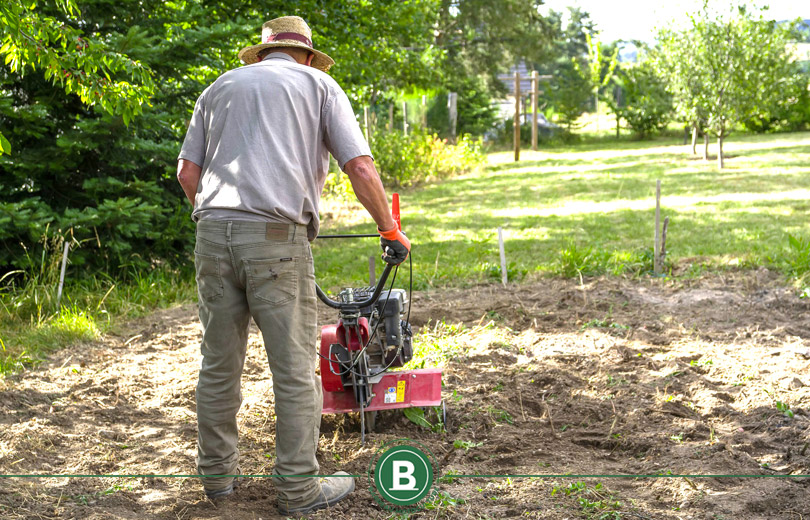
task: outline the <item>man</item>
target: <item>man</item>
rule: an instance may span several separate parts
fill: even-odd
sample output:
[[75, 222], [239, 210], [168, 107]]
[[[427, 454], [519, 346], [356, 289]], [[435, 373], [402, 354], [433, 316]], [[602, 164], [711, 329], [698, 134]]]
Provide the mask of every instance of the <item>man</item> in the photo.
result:
[[321, 384], [315, 373], [317, 323], [314, 269], [309, 243], [319, 234], [318, 207], [331, 153], [348, 175], [358, 198], [377, 224], [386, 261], [395, 265], [405, 260], [411, 246], [392, 219], [381, 181], [346, 95], [326, 71], [335, 61], [313, 48], [310, 29], [302, 18], [287, 16], [264, 23], [261, 43], [241, 50], [238, 57], [247, 65], [223, 74], [199, 96], [178, 160], [178, 179], [193, 208], [192, 218], [197, 222], [195, 261], [203, 336], [201, 344], [202, 361], [197, 388], [198, 442], [197, 468], [203, 483], [208, 498], [219, 498], [232, 494], [238, 467], [236, 416], [241, 403], [240, 380], [245, 357], [249, 321], [252, 316], [262, 333], [273, 379], [275, 398], [277, 463], [273, 471], [281, 514], [306, 513], [329, 506], [346, 497], [355, 488], [353, 479], [342, 472], [326, 479], [285, 476], [319, 474], [316, 456], [322, 403]]

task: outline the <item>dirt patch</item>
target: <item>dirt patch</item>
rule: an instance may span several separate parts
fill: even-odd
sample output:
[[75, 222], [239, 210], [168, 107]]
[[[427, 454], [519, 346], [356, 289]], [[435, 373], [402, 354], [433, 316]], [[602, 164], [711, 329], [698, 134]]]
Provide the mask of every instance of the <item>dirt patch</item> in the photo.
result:
[[[433, 518], [800, 519], [810, 511], [810, 478], [795, 476], [810, 474], [810, 303], [779, 283], [777, 275], [763, 270], [717, 275], [689, 281], [598, 279], [584, 281], [552, 280], [507, 288], [489, 286], [414, 295], [412, 322], [417, 330], [440, 330], [443, 323], [466, 325], [447, 335], [456, 350], [444, 369], [444, 394], [448, 412], [447, 433], [433, 433], [410, 422], [400, 413], [385, 413], [364, 447], [360, 443], [356, 416], [324, 416], [319, 456], [323, 474], [339, 470], [362, 475], [377, 446], [403, 436], [427, 445], [441, 463], [443, 504], [416, 517]], [[187, 475], [193, 473], [196, 436], [194, 394], [199, 358], [199, 328], [194, 305], [160, 312], [129, 325], [126, 332], [94, 344], [68, 348], [54, 355], [46, 365], [0, 382], [0, 474], [51, 474]], [[277, 517], [275, 493], [268, 478], [248, 478], [230, 499], [215, 504], [205, 499], [196, 478], [137, 477], [133, 478], [5, 478], [0, 487], [0, 515], [4, 518], [193, 518], [268, 519]], [[249, 474], [268, 474], [273, 463], [274, 432], [272, 383], [260, 338], [251, 334], [243, 382], [244, 401], [240, 415], [241, 470]], [[352, 498], [311, 518], [387, 518], [391, 515], [375, 504], [362, 478]], [[323, 308], [321, 323], [334, 322], [333, 314]], [[635, 478], [631, 475], [664, 475], [660, 478]], [[729, 475], [681, 478], [677, 475]], [[452, 475], [498, 475], [459, 478]]]

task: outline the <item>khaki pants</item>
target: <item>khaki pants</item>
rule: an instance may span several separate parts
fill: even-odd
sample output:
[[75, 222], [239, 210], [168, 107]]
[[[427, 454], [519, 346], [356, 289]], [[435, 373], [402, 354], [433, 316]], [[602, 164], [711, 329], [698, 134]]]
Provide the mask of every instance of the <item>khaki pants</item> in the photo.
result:
[[[275, 398], [277, 463], [273, 475], [318, 475], [319, 467], [316, 458], [322, 403], [320, 379], [315, 375], [317, 328], [317, 313], [313, 262], [305, 226], [237, 221], [202, 221], [197, 224], [195, 262], [199, 301], [199, 314], [203, 330], [201, 347], [202, 359], [197, 388], [198, 446], [197, 466], [199, 475], [233, 475], [237, 470], [239, 454], [237, 447], [238, 430], [236, 416], [241, 404], [241, 375], [245, 358], [249, 321], [252, 316], [261, 331], [272, 375]], [[318, 478], [273, 477], [280, 499], [292, 507], [309, 503], [319, 494], [320, 486]], [[223, 489], [231, 483], [231, 477], [201, 478], [207, 490]]]

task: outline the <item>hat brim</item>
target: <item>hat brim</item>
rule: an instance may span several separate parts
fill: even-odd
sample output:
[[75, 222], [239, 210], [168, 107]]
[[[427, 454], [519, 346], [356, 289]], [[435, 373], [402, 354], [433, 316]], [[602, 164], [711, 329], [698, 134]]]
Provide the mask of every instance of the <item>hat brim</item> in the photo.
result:
[[259, 52], [265, 49], [277, 47], [292, 47], [304, 49], [314, 54], [311, 66], [322, 71], [327, 72], [331, 66], [335, 64], [334, 60], [326, 54], [301, 43], [289, 40], [283, 40], [246, 47], [239, 51], [238, 58], [246, 64], [253, 64], [259, 61], [258, 56]]

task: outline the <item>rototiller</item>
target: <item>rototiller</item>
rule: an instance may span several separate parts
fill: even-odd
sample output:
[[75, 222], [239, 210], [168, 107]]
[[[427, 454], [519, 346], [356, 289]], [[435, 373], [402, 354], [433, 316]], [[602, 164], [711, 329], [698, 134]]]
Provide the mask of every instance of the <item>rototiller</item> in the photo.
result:
[[[369, 287], [346, 288], [339, 292], [336, 300], [331, 299], [316, 285], [317, 296], [328, 306], [338, 310], [338, 323], [322, 326], [319, 357], [323, 392], [323, 413], [338, 413], [359, 412], [361, 423], [361, 442], [365, 441], [365, 433], [375, 428], [377, 411], [414, 407], [433, 407], [443, 405], [441, 395], [441, 369], [425, 369], [388, 371], [403, 366], [413, 357], [412, 332], [408, 319], [410, 312], [410, 302], [406, 290], [392, 288], [398, 268], [387, 264], [379, 280], [374, 284], [373, 268]], [[394, 194], [392, 212], [394, 219], [400, 227], [398, 194]], [[380, 237], [376, 234], [364, 235], [325, 235], [318, 238]], [[389, 289], [383, 289], [393, 269], [394, 275]]]

